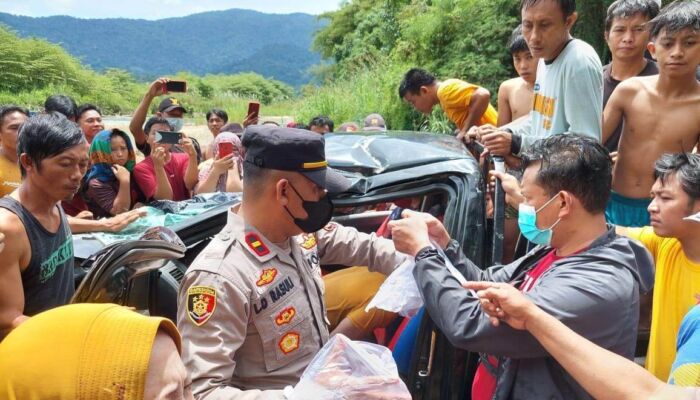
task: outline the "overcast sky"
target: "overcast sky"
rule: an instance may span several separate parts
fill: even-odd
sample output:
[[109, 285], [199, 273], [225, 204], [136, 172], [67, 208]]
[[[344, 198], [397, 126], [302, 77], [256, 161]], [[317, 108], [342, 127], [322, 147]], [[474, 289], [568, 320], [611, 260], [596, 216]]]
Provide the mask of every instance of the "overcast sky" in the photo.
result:
[[82, 18], [127, 18], [158, 19], [183, 16], [206, 11], [221, 10], [234, 8], [249, 9], [269, 13], [289, 13], [300, 12], [312, 14], [319, 14], [323, 12], [338, 9], [341, 0], [305, 0], [301, 1], [279, 0], [18, 0], [0, 0], [0, 12], [37, 17], [55, 15], [67, 15]]

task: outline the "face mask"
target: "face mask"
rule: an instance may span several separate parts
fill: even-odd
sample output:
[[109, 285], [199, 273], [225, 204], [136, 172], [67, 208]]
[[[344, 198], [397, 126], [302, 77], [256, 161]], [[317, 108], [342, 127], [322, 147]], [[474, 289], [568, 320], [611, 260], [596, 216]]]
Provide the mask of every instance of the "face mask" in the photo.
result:
[[184, 120], [181, 118], [164, 118], [167, 120], [171, 127], [172, 131], [177, 132], [181, 132], [183, 128], [184, 124]]
[[318, 201], [315, 202], [304, 200], [290, 182], [290, 186], [297, 195], [302, 201], [302, 207], [309, 216], [305, 219], [300, 219], [293, 216], [285, 205], [285, 209], [289, 215], [293, 218], [294, 223], [305, 233], [311, 233], [316, 232], [328, 224], [331, 220], [334, 207], [327, 194]]
[[534, 244], [547, 246], [550, 244], [552, 236], [552, 229], [559, 223], [560, 219], [558, 219], [551, 227], [544, 229], [539, 229], [536, 222], [537, 220], [536, 214], [552, 202], [557, 196], [555, 195], [536, 211], [533, 206], [522, 204], [519, 205], [518, 225], [521, 232], [524, 237]]

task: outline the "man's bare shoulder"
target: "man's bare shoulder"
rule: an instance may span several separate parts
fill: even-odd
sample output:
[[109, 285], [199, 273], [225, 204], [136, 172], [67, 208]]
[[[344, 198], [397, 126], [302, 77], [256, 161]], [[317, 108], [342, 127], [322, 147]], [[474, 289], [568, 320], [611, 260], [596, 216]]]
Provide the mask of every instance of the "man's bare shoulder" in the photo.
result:
[[658, 81], [658, 75], [651, 76], [647, 76], [633, 77], [625, 80], [619, 84], [615, 91], [629, 92], [650, 91], [654, 89], [655, 85]]
[[12, 236], [21, 235], [27, 235], [23, 224], [19, 217], [14, 213], [4, 208], [0, 208], [0, 232], [3, 232], [6, 236], [6, 241], [12, 239]]
[[508, 92], [512, 91], [525, 84], [525, 82], [522, 78], [518, 77], [510, 79], [509, 79], [501, 83], [499, 90], [499, 91], [503, 90]]

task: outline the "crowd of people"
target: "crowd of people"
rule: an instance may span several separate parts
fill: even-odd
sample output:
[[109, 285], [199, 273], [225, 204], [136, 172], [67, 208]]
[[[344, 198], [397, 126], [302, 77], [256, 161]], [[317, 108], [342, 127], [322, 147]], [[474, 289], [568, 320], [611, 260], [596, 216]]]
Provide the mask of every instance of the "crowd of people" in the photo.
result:
[[[397, 88], [401, 99], [425, 115], [438, 105], [455, 125], [455, 137], [467, 144], [478, 142], [484, 150], [475, 156], [485, 163], [488, 155], [504, 158], [508, 170], [491, 172], [506, 192], [506, 262], [483, 269], [468, 259], [437, 216], [416, 211], [411, 199], [399, 219], [388, 221], [373, 235], [331, 222], [334, 210], [329, 195], [347, 190], [350, 182], [328, 167], [323, 134], [336, 131], [334, 121], [326, 115], [283, 127], [252, 112], [240, 123], [230, 121], [226, 111], [214, 107], [205, 116], [213, 140], [203, 146], [183, 130], [187, 109], [166, 91], [167, 77], [151, 83], [125, 131], [105, 128], [99, 106], [90, 103], [79, 106], [66, 95], [50, 96], [38, 116], [15, 104], [0, 108], [0, 299], [0, 399], [35, 398], [154, 398], [234, 399], [285, 398], [285, 387], [295, 385], [311, 360], [334, 333], [364, 340], [395, 319], [395, 314], [364, 310], [367, 299], [338, 293], [372, 294], [405, 259], [415, 260], [414, 276], [429, 316], [455, 347], [481, 354], [470, 395], [474, 399], [643, 399], [687, 399], [700, 397], [700, 221], [700, 81], [700, 0], [677, 0], [663, 8], [654, 0], [615, 0], [602, 18], [612, 61], [604, 67], [593, 47], [569, 33], [577, 20], [575, 0], [521, 0], [521, 21], [507, 44], [518, 76], [501, 83], [496, 109], [487, 89], [460, 79], [439, 79], [420, 67], [408, 70]], [[243, 192], [242, 202], [228, 212], [226, 225], [188, 267], [179, 289], [177, 325], [114, 305], [69, 304], [74, 293], [73, 234], [103, 231], [118, 232], [145, 214], [141, 206], [159, 200], [179, 201], [212, 192]], [[345, 121], [336, 132], [386, 132], [385, 118], [373, 112], [361, 123]], [[649, 319], [650, 336], [644, 368], [634, 363], [638, 332]], [[448, 261], [463, 273], [469, 282], [464, 286], [447, 270]], [[322, 265], [361, 266], [324, 275]], [[515, 256], [517, 238], [527, 242], [525, 255]], [[404, 337], [415, 337], [419, 325], [408, 322]], [[149, 116], [152, 103], [163, 94], [155, 113]]]

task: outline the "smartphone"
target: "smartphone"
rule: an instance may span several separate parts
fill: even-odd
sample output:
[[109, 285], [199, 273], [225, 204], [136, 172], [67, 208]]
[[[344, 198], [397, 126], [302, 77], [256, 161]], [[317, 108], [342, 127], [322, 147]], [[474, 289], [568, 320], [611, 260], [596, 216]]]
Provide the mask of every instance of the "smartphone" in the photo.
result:
[[157, 131], [155, 137], [155, 142], [162, 144], [178, 144], [182, 138], [182, 132], [162, 131]]
[[222, 142], [218, 144], [218, 156], [220, 159], [232, 154], [233, 154], [234, 150], [234, 146], [233, 143], [229, 142]]
[[171, 80], [167, 81], [164, 87], [164, 93], [171, 92], [178, 92], [183, 93], [187, 92], [187, 82], [183, 80]]
[[248, 109], [248, 114], [246, 115], [256, 117], [259, 115], [260, 106], [260, 103], [256, 102], [249, 102]]

